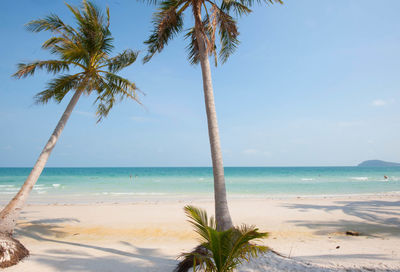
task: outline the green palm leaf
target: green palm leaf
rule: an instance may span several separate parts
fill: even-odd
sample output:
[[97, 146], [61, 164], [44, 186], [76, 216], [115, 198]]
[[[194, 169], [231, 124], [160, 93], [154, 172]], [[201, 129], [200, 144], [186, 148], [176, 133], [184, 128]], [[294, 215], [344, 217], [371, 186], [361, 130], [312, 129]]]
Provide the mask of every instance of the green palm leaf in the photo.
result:
[[138, 52], [135, 52], [131, 50], [126, 50], [122, 53], [121, 53], [114, 57], [106, 61], [106, 63], [107, 67], [110, 72], [115, 73], [130, 65], [137, 60]]
[[46, 104], [49, 100], [53, 99], [58, 103], [60, 103], [66, 94], [70, 91], [74, 89], [79, 89], [81, 81], [82, 74], [69, 75], [60, 76], [52, 80], [48, 84], [48, 88], [43, 91], [38, 93], [35, 97], [36, 103], [41, 104]]
[[173, 272], [187, 272], [191, 267], [195, 271], [224, 272], [232, 271], [240, 264], [244, 261], [248, 261], [252, 258], [266, 252], [268, 248], [264, 246], [253, 244], [255, 240], [266, 238], [268, 234], [263, 232], [259, 232], [256, 227], [243, 225], [223, 231], [218, 231], [213, 217], [209, 219], [205, 211], [192, 206], [185, 206], [184, 210], [189, 219], [188, 221], [192, 224], [196, 233], [200, 235], [200, 240], [201, 244], [192, 251], [181, 255], [182, 260]]
[[44, 69], [46, 72], [56, 74], [60, 72], [67, 71], [68, 71], [70, 67], [70, 63], [66, 61], [54, 60], [50, 60], [46, 61], [38, 61], [30, 63], [21, 63], [16, 66], [18, 66], [18, 70], [13, 76], [17, 78], [31, 76], [35, 73], [36, 69]]

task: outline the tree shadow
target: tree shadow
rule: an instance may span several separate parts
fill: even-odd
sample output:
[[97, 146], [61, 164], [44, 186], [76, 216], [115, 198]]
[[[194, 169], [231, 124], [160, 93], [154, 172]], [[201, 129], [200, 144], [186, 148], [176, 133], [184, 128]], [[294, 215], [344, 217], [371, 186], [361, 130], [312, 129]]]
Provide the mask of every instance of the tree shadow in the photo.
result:
[[[59, 271], [67, 272], [68, 271], [76, 271], [99, 272], [104, 271], [133, 272], [131, 271], [140, 272], [172, 270], [176, 264], [175, 260], [166, 258], [156, 249], [135, 247], [137, 253], [122, 254], [110, 254], [99, 256], [82, 251], [77, 248], [73, 250], [49, 250], [43, 254], [35, 256], [36, 261], [42, 264], [55, 268]], [[130, 258], [126, 258], [128, 254]]]
[[336, 205], [326, 205], [294, 204], [284, 205], [291, 209], [298, 209], [301, 211], [306, 212], [310, 210], [322, 210], [328, 212], [337, 211], [341, 211], [345, 214], [350, 215], [356, 218], [356, 220], [342, 220], [318, 221], [310, 222], [310, 220], [293, 220], [289, 222], [302, 226], [317, 230], [316, 234], [326, 234], [330, 232], [344, 232], [348, 230], [354, 230], [366, 235], [371, 235], [386, 234], [394, 236], [400, 236], [400, 201], [380, 201], [373, 200], [369, 201], [335, 201]]
[[[149, 271], [159, 271], [168, 268], [172, 271], [177, 261], [170, 257], [164, 255], [158, 249], [137, 247], [126, 241], [119, 241], [123, 248], [128, 248], [128, 250], [123, 250], [115, 248], [84, 243], [68, 241], [65, 239], [72, 234], [61, 231], [56, 223], [71, 222], [79, 222], [79, 220], [72, 218], [58, 218], [56, 219], [48, 219], [32, 221], [26, 224], [21, 224], [17, 226], [15, 235], [19, 239], [26, 237], [39, 241], [54, 243], [54, 249], [48, 250], [41, 254], [37, 254], [33, 253], [33, 258], [38, 262], [58, 269], [61, 271], [87, 271], [91, 272], [108, 271], [136, 271], [140, 272]], [[69, 249], [57, 249], [57, 245], [66, 245]], [[56, 238], [64, 238], [62, 241]], [[97, 251], [97, 254], [90, 254]], [[89, 249], [89, 251], [82, 250]]]
[[60, 238], [66, 237], [68, 234], [58, 229], [61, 227], [56, 224], [59, 223], [72, 222], [79, 223], [80, 221], [74, 218], [55, 218], [53, 219], [45, 219], [30, 221], [22, 224], [18, 224], [15, 233], [15, 237], [24, 236], [29, 237], [37, 240], [44, 239], [42, 236], [50, 236]]
[[323, 255], [302, 256], [300, 255], [296, 256], [298, 259], [305, 258], [308, 260], [318, 260], [323, 259], [332, 261], [337, 260], [343, 260], [347, 259], [352, 260], [356, 259], [365, 260], [370, 260], [372, 259], [385, 261], [386, 260], [392, 260], [389, 258], [386, 257], [388, 256], [381, 254], [325, 254]]

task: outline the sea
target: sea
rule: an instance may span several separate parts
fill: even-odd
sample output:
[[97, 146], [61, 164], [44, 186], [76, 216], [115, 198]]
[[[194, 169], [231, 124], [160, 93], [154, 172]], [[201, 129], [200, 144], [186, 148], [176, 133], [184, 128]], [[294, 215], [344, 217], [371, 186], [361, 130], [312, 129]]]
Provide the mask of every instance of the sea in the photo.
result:
[[[116, 202], [127, 202], [140, 200], [209, 198], [213, 198], [213, 176], [211, 167], [104, 167], [100, 168], [45, 168], [30, 196], [30, 203], [69, 203]], [[400, 194], [400, 167], [225, 167], [225, 173], [226, 185], [229, 198], [269, 198], [339, 196], [353, 195]], [[0, 204], [7, 203], [17, 192], [30, 172], [32, 168], [0, 168]]]

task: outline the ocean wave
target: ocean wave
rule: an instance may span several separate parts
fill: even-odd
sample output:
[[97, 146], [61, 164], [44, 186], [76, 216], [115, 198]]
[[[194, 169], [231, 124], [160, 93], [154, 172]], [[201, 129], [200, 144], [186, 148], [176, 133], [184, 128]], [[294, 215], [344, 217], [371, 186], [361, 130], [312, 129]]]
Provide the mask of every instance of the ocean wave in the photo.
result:
[[38, 188], [34, 187], [33, 189], [34, 191], [38, 191], [39, 193], [39, 191], [51, 189], [53, 187], [40, 187]]
[[53, 187], [60, 187], [62, 185], [60, 184], [52, 184]]
[[150, 192], [149, 193], [143, 192], [134, 192], [130, 193], [120, 192], [122, 193], [116, 192], [112, 192], [108, 194], [113, 195], [134, 195], [132, 196], [136, 195], [141, 196], [154, 195], [158, 196], [159, 195], [166, 195], [166, 193], [162, 193]]
[[0, 188], [3, 188], [14, 187], [14, 185], [10, 185], [6, 184], [4, 185], [0, 185]]
[[316, 179], [313, 178], [301, 178], [302, 181], [312, 181]]
[[16, 191], [14, 192], [18, 191], [18, 188], [6, 187], [7, 188], [3, 188], [2, 190], [11, 191]]
[[388, 180], [391, 181], [400, 181], [400, 177], [398, 177], [392, 176], [394, 177], [389, 177]]
[[367, 181], [368, 179], [368, 177], [352, 177], [349, 179], [353, 180], [362, 181]]

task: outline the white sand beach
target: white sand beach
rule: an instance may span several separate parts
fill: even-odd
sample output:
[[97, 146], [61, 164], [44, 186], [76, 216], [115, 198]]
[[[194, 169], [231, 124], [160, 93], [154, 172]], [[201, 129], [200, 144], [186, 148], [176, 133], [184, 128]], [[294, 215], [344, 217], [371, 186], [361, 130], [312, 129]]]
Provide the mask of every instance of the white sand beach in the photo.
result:
[[[31, 256], [16, 266], [3, 270], [8, 272], [19, 271], [41, 272], [48, 271], [94, 271], [98, 272], [113, 271], [172, 271], [177, 262], [176, 258], [181, 252], [191, 250], [197, 243], [195, 234], [186, 220], [183, 210], [184, 205], [190, 204], [207, 209], [209, 214], [213, 214], [213, 200], [195, 200], [189, 203], [179, 200], [160, 200], [135, 202], [133, 203], [117, 203], [38, 205], [28, 205], [22, 215], [15, 235], [31, 251]], [[379, 271], [400, 271], [400, 198], [395, 195], [361, 196], [302, 198], [260, 199], [231, 199], [230, 204], [231, 213], [236, 225], [244, 223], [256, 225], [260, 230], [269, 232], [270, 236], [263, 243], [289, 259], [269, 254], [248, 265], [244, 265], [239, 271], [301, 271], [344, 271], [349, 268], [353, 271], [372, 269]], [[360, 236], [345, 235], [346, 231], [360, 232]]]

